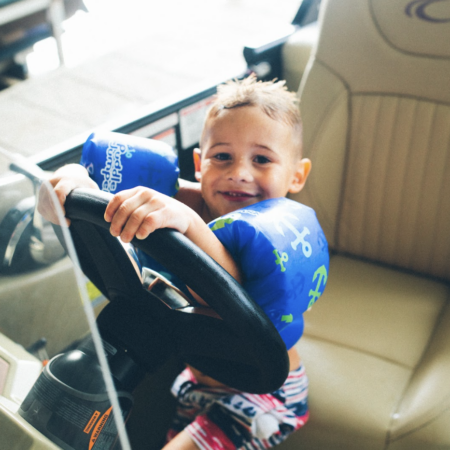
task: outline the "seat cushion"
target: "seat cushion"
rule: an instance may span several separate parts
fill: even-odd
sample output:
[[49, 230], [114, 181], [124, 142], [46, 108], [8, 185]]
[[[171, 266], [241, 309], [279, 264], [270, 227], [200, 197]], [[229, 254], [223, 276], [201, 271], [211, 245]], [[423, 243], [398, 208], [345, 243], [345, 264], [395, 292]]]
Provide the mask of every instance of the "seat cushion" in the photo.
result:
[[331, 256], [329, 279], [325, 293], [314, 307], [305, 314], [305, 334], [313, 338], [331, 342], [402, 365], [411, 369], [417, 365], [429, 341], [437, 321], [448, 299], [449, 290], [446, 284], [418, 276], [344, 256]]
[[402, 400], [395, 412], [390, 435], [392, 449], [417, 450], [424, 448], [428, 450], [450, 448], [450, 385], [448, 381], [450, 372], [450, 302], [447, 302], [445, 309], [441, 315], [426, 351], [408, 383], [408, 387], [402, 396]]
[[324, 294], [313, 308], [305, 314], [305, 334], [297, 346], [304, 362], [310, 381], [310, 402], [311, 418], [306, 427], [293, 435], [281, 448], [288, 449], [328, 450], [340, 448], [348, 450], [384, 449], [391, 432], [396, 412], [406, 413], [400, 406], [404, 397], [412, 395], [409, 386], [438, 325], [449, 298], [449, 288], [445, 284], [363, 261], [344, 256], [332, 256], [328, 284]]

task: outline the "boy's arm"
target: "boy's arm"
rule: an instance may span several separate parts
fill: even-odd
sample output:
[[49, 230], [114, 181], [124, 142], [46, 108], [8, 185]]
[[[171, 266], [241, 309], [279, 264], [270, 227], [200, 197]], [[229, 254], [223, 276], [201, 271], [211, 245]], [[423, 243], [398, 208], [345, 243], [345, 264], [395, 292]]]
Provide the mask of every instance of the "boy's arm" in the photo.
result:
[[[55, 193], [64, 213], [64, 206], [67, 196], [73, 189], [83, 187], [99, 189], [98, 185], [90, 178], [88, 173], [84, 166], [75, 163], [66, 165], [58, 169], [48, 177], [48, 181], [53, 187]], [[179, 184], [180, 188], [175, 198], [188, 206], [200, 215], [203, 205], [203, 201], [200, 188], [200, 183], [179, 179]], [[40, 213], [47, 219], [55, 223], [59, 223], [47, 190], [43, 188], [40, 193], [38, 207]]]
[[170, 228], [175, 229], [182, 233], [203, 250], [217, 262], [240, 283], [241, 279], [240, 271], [230, 254], [198, 214], [189, 206], [176, 199], [166, 196], [148, 188], [138, 187], [129, 190], [123, 191], [115, 195], [108, 205], [105, 214], [105, 220], [111, 223], [110, 231], [115, 236], [120, 236], [123, 242], [130, 242], [135, 235], [139, 239], [144, 239], [153, 231], [160, 228]]
[[[180, 189], [174, 199], [166, 196], [148, 188], [140, 187], [120, 192], [114, 196], [107, 208], [104, 219], [111, 222], [111, 233], [116, 236], [120, 236], [124, 242], [130, 242], [135, 235], [142, 240], [157, 228], [173, 228], [181, 232], [214, 259], [238, 281], [241, 279], [238, 267], [231, 256], [200, 216], [203, 204], [199, 183], [195, 183], [180, 179]], [[50, 176], [49, 181], [52, 186], [64, 212], [64, 204], [67, 196], [74, 188], [85, 187], [99, 189], [98, 185], [90, 178], [86, 169], [79, 164], [69, 164], [59, 169]], [[58, 223], [57, 217], [46, 189], [42, 189], [39, 198], [39, 211], [46, 218], [54, 223]]]

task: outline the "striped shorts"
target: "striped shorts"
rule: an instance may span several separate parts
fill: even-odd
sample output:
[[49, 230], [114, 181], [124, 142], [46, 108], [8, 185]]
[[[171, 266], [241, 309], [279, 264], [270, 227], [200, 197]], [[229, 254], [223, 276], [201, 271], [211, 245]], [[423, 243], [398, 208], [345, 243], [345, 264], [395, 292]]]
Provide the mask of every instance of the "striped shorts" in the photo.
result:
[[172, 393], [177, 399], [177, 410], [172, 426], [167, 435], [168, 442], [184, 429], [201, 450], [236, 450], [267, 449], [279, 444], [293, 432], [305, 424], [309, 415], [307, 403], [308, 381], [303, 365], [296, 370], [291, 371], [282, 387], [273, 393], [260, 395], [244, 393], [227, 387], [219, 388], [198, 384], [191, 370], [187, 368], [177, 377], [172, 387]]

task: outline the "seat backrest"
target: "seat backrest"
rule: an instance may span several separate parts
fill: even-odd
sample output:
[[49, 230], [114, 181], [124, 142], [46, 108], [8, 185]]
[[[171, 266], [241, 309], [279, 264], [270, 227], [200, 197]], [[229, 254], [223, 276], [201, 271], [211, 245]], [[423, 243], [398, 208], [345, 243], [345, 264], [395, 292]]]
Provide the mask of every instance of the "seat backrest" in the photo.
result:
[[331, 246], [334, 250], [450, 281], [450, 0], [324, 0], [320, 21], [320, 37], [300, 86], [301, 108], [304, 124], [304, 154], [313, 161], [313, 170], [303, 192], [294, 198], [314, 207]]

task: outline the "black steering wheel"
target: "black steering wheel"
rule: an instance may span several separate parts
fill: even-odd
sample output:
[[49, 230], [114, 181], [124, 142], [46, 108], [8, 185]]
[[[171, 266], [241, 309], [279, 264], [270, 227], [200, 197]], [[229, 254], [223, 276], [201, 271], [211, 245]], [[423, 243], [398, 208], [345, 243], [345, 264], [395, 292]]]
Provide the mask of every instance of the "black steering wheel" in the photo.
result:
[[101, 335], [107, 341], [111, 339], [122, 346], [138, 365], [146, 371], [153, 371], [169, 355], [176, 354], [186, 363], [228, 386], [250, 393], [265, 393], [274, 391], [284, 383], [290, 368], [286, 347], [274, 326], [262, 310], [230, 275], [210, 257], [179, 232], [169, 229], [157, 230], [144, 240], [133, 239], [132, 244], [148, 254], [197, 293], [217, 314], [195, 314], [196, 308], [172, 309], [156, 299], [154, 294], [145, 289], [126, 251], [120, 241], [109, 233], [109, 224], [104, 219], [105, 208], [113, 195], [93, 189], [76, 189], [68, 195], [65, 205], [66, 217], [71, 219], [70, 229], [82, 270], [110, 301], [97, 319]]

